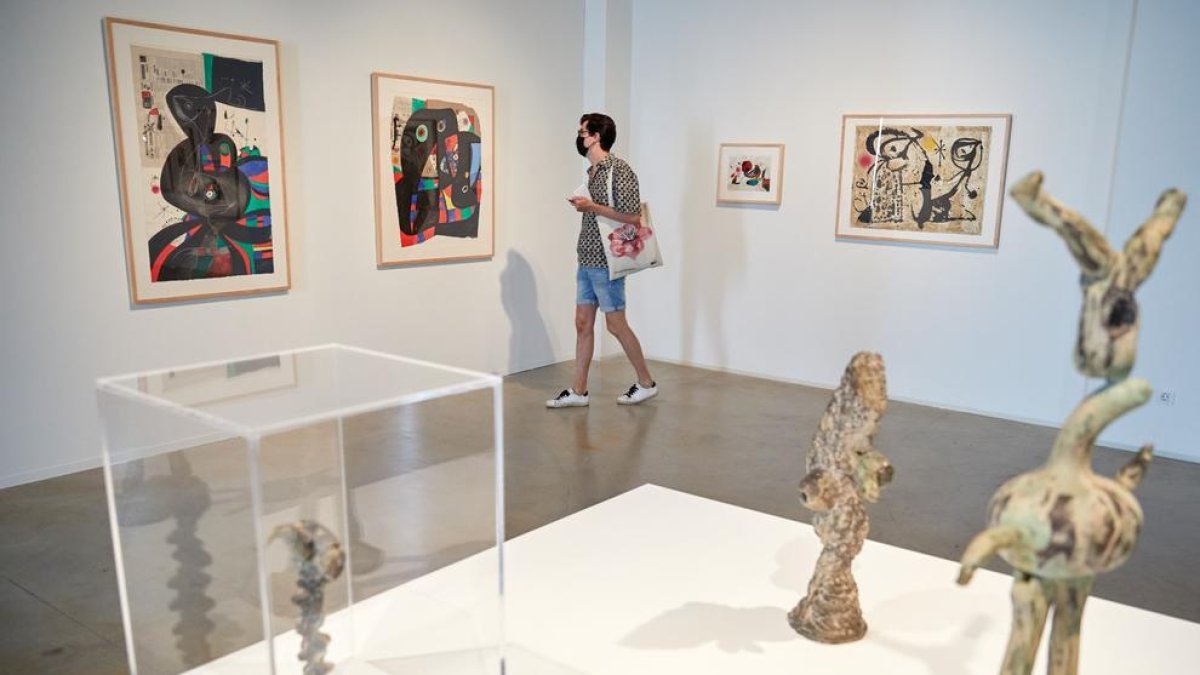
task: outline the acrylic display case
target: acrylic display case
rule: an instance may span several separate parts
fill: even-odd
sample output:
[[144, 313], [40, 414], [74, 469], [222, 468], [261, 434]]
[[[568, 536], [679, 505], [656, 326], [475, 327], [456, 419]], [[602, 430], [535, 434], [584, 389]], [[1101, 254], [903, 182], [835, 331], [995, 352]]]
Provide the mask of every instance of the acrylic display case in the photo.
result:
[[[98, 382], [109, 510], [130, 668], [135, 675], [166, 673], [301, 673], [297, 571], [285, 532], [288, 524], [311, 520], [329, 530], [344, 553], [344, 571], [321, 587], [325, 619], [320, 631], [330, 636], [325, 661], [344, 673], [497, 673], [502, 639], [503, 445], [501, 380], [497, 377], [344, 346], [324, 346], [232, 361], [102, 379]], [[421, 585], [423, 575], [456, 564], [461, 582], [451, 589]]]

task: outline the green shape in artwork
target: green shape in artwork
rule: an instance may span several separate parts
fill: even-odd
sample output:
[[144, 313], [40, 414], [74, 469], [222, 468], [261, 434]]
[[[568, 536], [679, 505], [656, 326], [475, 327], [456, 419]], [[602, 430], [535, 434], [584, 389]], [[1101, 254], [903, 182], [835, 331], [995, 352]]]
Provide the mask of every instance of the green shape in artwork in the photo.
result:
[[245, 255], [245, 259], [249, 261], [249, 269], [247, 270], [247, 274], [255, 274], [258, 272], [255, 268], [255, 257], [253, 245], [241, 242], [234, 242], [234, 246], [241, 250]]
[[203, 54], [204, 64], [204, 75], [205, 89], [210, 92], [212, 91], [213, 87], [213, 77], [212, 77], [214, 56], [213, 54], [205, 53]]

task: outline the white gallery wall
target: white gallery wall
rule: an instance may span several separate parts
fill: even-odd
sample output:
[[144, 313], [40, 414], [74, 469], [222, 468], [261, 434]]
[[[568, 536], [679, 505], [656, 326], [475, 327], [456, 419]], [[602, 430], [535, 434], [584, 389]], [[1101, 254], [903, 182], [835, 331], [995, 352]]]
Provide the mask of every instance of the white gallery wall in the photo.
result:
[[[1175, 184], [1193, 195], [1193, 203], [1142, 293], [1143, 343], [1136, 373], [1177, 396], [1174, 406], [1150, 404], [1114, 426], [1104, 440], [1129, 447], [1153, 439], [1164, 454], [1200, 460], [1199, 360], [1184, 342], [1200, 321], [1200, 270], [1189, 261], [1200, 249], [1200, 143], [1188, 124], [1198, 105], [1192, 65], [1200, 62], [1200, 7], [1186, 0], [1139, 0], [1134, 24], [1133, 0], [764, 2], [744, 6], [707, 0], [470, 0], [432, 5], [413, 1], [211, 0], [202, 6], [144, 0], [4, 0], [0, 5], [0, 80], [7, 145], [0, 171], [4, 398], [0, 421], [0, 488], [96, 465], [99, 438], [92, 383], [98, 376], [337, 341], [504, 374], [571, 358], [574, 336], [569, 319], [578, 218], [562, 201], [580, 181], [581, 165], [571, 146], [581, 104], [612, 111], [622, 128], [616, 152], [632, 160], [655, 211], [668, 266], [630, 279], [631, 319], [652, 357], [831, 387], [853, 351], [872, 348], [885, 354], [893, 397], [1057, 425], [1089, 386], [1069, 365], [1079, 301], [1075, 270], [1061, 242], [1006, 201], [998, 251], [842, 242], [833, 240], [840, 116], [844, 113], [1001, 112], [1013, 114], [1009, 182], [1037, 167], [1046, 171], [1048, 188], [1121, 241], [1138, 225], [1163, 187]], [[134, 308], [129, 300], [101, 21], [108, 15], [280, 40], [292, 273], [290, 293]], [[486, 83], [496, 87], [496, 252], [492, 261], [375, 269], [369, 78], [372, 70]], [[715, 201], [717, 144], [732, 141], [786, 142], [787, 163], [781, 207], [717, 207]]]
[[[1136, 374], [1177, 393], [1174, 407], [1151, 403], [1111, 428], [1103, 440], [1128, 447], [1153, 439], [1162, 454], [1200, 461], [1200, 360], [1188, 343], [1200, 320], [1200, 273], [1193, 261], [1200, 249], [1200, 143], [1188, 124], [1198, 105], [1194, 68], [1200, 61], [1200, 9], [1185, 0], [1141, 0], [1135, 21], [1132, 0], [1062, 1], [1020, 0], [897, 2], [882, 0], [772, 2], [737, 7], [715, 0], [642, 0], [633, 2], [631, 88], [634, 167], [655, 213], [667, 266], [630, 279], [630, 315], [648, 356], [832, 387], [852, 353], [870, 349], [884, 354], [892, 397], [1056, 425], [1082, 397], [1086, 384], [1071, 363], [1080, 300], [1078, 272], [1062, 241], [1006, 199], [997, 251], [834, 241], [840, 123], [842, 113], [1011, 113], [1008, 184], [1034, 169], [1045, 170], [1047, 188], [1121, 242], [1147, 216], [1162, 188], [1175, 185], [1191, 193], [1194, 200], [1142, 294], [1143, 339]], [[721, 142], [779, 142], [787, 144], [781, 207], [716, 206], [716, 151]], [[1122, 94], [1130, 33], [1135, 35], [1124, 115]], [[1109, 186], [1116, 173], [1109, 225]]]
[[[2, 263], [4, 401], [0, 419], [0, 488], [96, 465], [100, 446], [92, 382], [95, 377], [337, 341], [505, 374], [567, 358], [574, 352], [571, 322], [547, 320], [569, 314], [574, 295], [572, 255], [577, 219], [562, 200], [578, 184], [579, 163], [572, 146], [582, 95], [584, 9], [582, 2], [466, 0], [432, 5], [412, 0], [330, 2], [287, 0], [244, 2], [168, 3], [145, 0], [5, 1], [0, 7], [0, 88], [5, 94], [2, 118], [9, 139], [0, 169], [0, 221], [6, 242]], [[275, 39], [280, 42], [292, 280], [290, 293], [134, 308], [129, 299], [101, 20], [104, 15]], [[491, 261], [376, 270], [371, 142], [370, 75], [373, 70], [495, 85], [496, 252]]]
[[1193, 37], [1200, 24], [1200, 4], [1186, 0], [1140, 0], [1132, 45], [1127, 100], [1115, 154], [1117, 158], [1109, 235], [1114, 242], [1123, 242], [1139, 227], [1164, 187], [1176, 186], [1188, 193], [1191, 201], [1171, 239], [1167, 242], [1158, 268], [1137, 295], [1143, 318], [1136, 375], [1149, 379], [1158, 392], [1174, 392], [1175, 405], [1151, 404], [1115, 423], [1108, 437], [1132, 446], [1152, 439], [1160, 450], [1200, 462], [1200, 354], [1196, 353], [1194, 336], [1200, 332], [1200, 229], [1200, 136], [1191, 132], [1200, 103], [1196, 66], [1200, 61], [1200, 42]]

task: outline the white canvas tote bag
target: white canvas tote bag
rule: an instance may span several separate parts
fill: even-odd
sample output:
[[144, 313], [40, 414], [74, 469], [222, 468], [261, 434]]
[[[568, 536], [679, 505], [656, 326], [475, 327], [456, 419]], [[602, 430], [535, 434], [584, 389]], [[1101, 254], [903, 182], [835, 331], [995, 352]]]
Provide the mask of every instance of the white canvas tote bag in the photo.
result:
[[[597, 215], [597, 220], [602, 245], [608, 265], [610, 280], [616, 280], [645, 269], [662, 266], [663, 262], [649, 207], [645, 201], [640, 203], [641, 225], [623, 223]], [[610, 205], [615, 205], [616, 201], [613, 189], [613, 169], [609, 169], [607, 192]]]

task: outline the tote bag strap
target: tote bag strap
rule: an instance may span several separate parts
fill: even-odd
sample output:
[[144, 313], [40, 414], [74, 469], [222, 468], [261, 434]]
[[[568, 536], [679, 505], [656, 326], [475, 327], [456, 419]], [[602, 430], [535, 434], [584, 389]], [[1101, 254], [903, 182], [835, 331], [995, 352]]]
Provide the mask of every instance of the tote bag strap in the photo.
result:
[[616, 204], [614, 188], [614, 165], [610, 164], [608, 171], [608, 191], [607, 191], [610, 201], [609, 207], [616, 211]]

